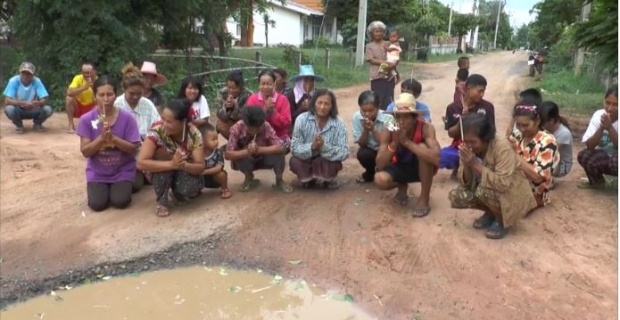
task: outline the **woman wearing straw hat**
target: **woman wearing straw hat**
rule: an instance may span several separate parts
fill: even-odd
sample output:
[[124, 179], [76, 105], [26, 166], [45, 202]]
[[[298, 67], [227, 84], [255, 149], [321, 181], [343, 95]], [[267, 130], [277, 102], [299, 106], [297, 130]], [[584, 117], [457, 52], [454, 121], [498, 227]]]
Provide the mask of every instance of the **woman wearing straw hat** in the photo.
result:
[[405, 206], [408, 202], [408, 183], [421, 182], [421, 190], [420, 195], [412, 213], [413, 217], [425, 217], [430, 211], [430, 192], [433, 178], [436, 172], [439, 161], [440, 145], [436, 139], [434, 126], [424, 121], [416, 107], [414, 95], [407, 93], [401, 93], [395, 103], [394, 114], [397, 126], [390, 131], [385, 132], [382, 136], [377, 157], [377, 172], [374, 179], [375, 185], [382, 190], [398, 189], [395, 199], [397, 203]]
[[144, 78], [144, 84], [143, 97], [148, 99], [160, 110], [164, 103], [163, 99], [161, 95], [153, 86], [163, 84], [167, 82], [167, 78], [163, 75], [157, 72], [156, 65], [154, 62], [144, 61], [141, 68], [141, 72]]
[[293, 89], [288, 91], [286, 95], [290, 105], [292, 122], [291, 131], [294, 126], [296, 118], [302, 113], [308, 111], [310, 102], [313, 97], [315, 90], [315, 82], [324, 82], [324, 78], [315, 74], [314, 70], [312, 65], [300, 65], [299, 70], [299, 74], [291, 78], [291, 82], [294, 83]]
[[[387, 106], [394, 100], [395, 78], [389, 80], [388, 75], [395, 68], [395, 64], [387, 61], [387, 49], [390, 43], [384, 39], [386, 28], [385, 24], [380, 21], [372, 21], [367, 29], [368, 36], [371, 41], [365, 46], [365, 61], [369, 63], [370, 67], [370, 89], [380, 94], [380, 106], [381, 110], [386, 110]], [[382, 65], [387, 66], [383, 72], [380, 70]]]

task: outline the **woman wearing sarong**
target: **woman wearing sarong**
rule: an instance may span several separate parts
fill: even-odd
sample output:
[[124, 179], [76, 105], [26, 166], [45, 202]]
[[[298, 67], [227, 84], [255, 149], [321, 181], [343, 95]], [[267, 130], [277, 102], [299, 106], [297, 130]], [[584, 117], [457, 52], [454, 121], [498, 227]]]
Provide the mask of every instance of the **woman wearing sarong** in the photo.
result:
[[[386, 29], [385, 24], [380, 21], [374, 21], [367, 27], [368, 38], [372, 40], [365, 47], [365, 60], [370, 66], [370, 89], [380, 95], [380, 109], [385, 110], [390, 103], [394, 100], [394, 92], [396, 81], [396, 77], [390, 78], [388, 76], [395, 68], [395, 64], [387, 61], [387, 49], [390, 43], [384, 40]], [[380, 70], [383, 64], [385, 70]]]
[[155, 214], [160, 217], [165, 217], [169, 215], [169, 197], [177, 203], [182, 203], [192, 198], [199, 196], [203, 187], [203, 178], [201, 174], [205, 168], [201, 132], [191, 123], [190, 112], [191, 105], [188, 101], [173, 99], [168, 102], [162, 111], [162, 121], [154, 123], [141, 148], [138, 160], [138, 169], [151, 173], [151, 180], [156, 197], [157, 204]]
[[348, 158], [347, 130], [344, 121], [339, 117], [335, 96], [330, 90], [321, 89], [316, 91], [307, 111], [299, 116], [294, 127], [291, 147], [292, 155], [289, 166], [291, 171], [295, 173], [304, 188], [309, 188], [318, 184], [326, 188], [333, 189], [339, 187], [335, 179], [342, 167], [342, 162]]
[[245, 88], [243, 74], [240, 70], [235, 70], [230, 73], [226, 82], [226, 87], [221, 90], [218, 94], [217, 100], [219, 104], [219, 108], [217, 115], [216, 129], [218, 133], [222, 135], [225, 139], [229, 140], [229, 131], [232, 126], [241, 119], [241, 111], [252, 92]]
[[473, 227], [477, 229], [487, 229], [486, 237], [490, 239], [502, 239], [507, 233], [507, 229], [513, 226], [521, 218], [539, 206], [528, 181], [521, 167], [521, 161], [513, 149], [509, 141], [504, 138], [497, 138], [495, 128], [489, 119], [483, 115], [476, 113], [472, 113], [462, 118], [463, 142], [459, 147], [459, 155], [460, 161], [457, 175], [460, 185], [449, 193], [449, 198], [452, 208], [463, 209], [474, 209], [484, 211], [483, 215], [474, 222]]

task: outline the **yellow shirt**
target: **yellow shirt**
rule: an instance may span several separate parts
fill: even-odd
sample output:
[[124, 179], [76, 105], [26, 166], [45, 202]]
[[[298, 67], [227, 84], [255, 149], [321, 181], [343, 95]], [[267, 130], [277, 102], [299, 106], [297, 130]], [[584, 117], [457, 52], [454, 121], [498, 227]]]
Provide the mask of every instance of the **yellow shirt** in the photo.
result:
[[[89, 87], [88, 89], [75, 96], [76, 100], [83, 106], [90, 106], [94, 104], [94, 94], [93, 89]], [[76, 89], [84, 86], [87, 82], [82, 74], [77, 74], [73, 79], [70, 85], [69, 84], [69, 89]]]

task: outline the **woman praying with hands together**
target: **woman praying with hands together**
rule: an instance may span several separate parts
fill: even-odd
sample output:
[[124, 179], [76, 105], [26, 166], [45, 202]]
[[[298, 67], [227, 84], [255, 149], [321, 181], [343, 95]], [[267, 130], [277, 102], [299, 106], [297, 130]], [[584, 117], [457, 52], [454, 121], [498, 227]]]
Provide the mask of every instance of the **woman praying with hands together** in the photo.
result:
[[157, 204], [155, 214], [160, 217], [165, 217], [169, 215], [169, 196], [174, 201], [180, 204], [199, 196], [203, 187], [203, 179], [202, 174], [205, 168], [203, 145], [201, 133], [191, 122], [190, 113], [191, 105], [186, 100], [174, 99], [168, 102], [162, 111], [162, 121], [154, 123], [143, 144], [138, 159], [138, 168], [148, 172], [152, 175], [151, 179], [156, 196]]
[[77, 133], [80, 138], [80, 151], [87, 160], [86, 171], [88, 206], [94, 211], [102, 211], [111, 206], [118, 208], [126, 208], [131, 202], [133, 182], [136, 176], [136, 164], [135, 155], [141, 140], [137, 122], [129, 112], [115, 107], [116, 89], [115, 83], [111, 78], [104, 76], [97, 79], [93, 84], [93, 90], [97, 106], [82, 116], [78, 124]]

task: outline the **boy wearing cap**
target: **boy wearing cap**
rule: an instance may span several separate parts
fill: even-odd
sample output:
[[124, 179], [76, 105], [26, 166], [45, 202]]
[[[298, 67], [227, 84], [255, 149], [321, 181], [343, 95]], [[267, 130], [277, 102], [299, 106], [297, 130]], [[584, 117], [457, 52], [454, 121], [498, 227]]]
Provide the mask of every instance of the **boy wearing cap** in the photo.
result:
[[376, 161], [378, 171], [374, 178], [375, 184], [379, 189], [386, 190], [399, 189], [394, 200], [403, 206], [408, 203], [408, 183], [421, 182], [421, 193], [411, 215], [417, 218], [425, 217], [430, 211], [430, 192], [433, 178], [436, 172], [439, 163], [440, 145], [436, 139], [435, 130], [432, 124], [425, 121], [417, 110], [414, 96], [409, 93], [401, 93], [395, 103], [394, 114], [397, 126], [390, 131], [385, 132], [382, 136]]
[[20, 66], [19, 70], [20, 74], [15, 76], [10, 79], [3, 93], [5, 97], [5, 113], [15, 126], [16, 133], [24, 133], [23, 119], [33, 119], [33, 129], [36, 131], [45, 131], [42, 125], [53, 113], [51, 106], [47, 105], [48, 101], [49, 95], [43, 83], [39, 78], [34, 76], [36, 69], [34, 65], [29, 62], [23, 62]]
[[75, 75], [66, 92], [65, 110], [68, 118], [68, 124], [67, 133], [75, 133], [75, 125], [73, 121], [74, 118], [79, 118], [90, 111], [95, 105], [94, 93], [92, 89], [92, 85], [96, 81], [97, 77], [96, 71], [93, 63], [85, 62], [82, 66], [82, 70], [81, 74]]

